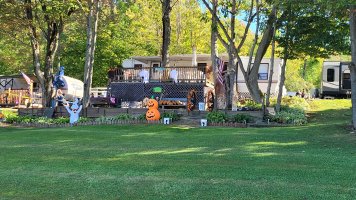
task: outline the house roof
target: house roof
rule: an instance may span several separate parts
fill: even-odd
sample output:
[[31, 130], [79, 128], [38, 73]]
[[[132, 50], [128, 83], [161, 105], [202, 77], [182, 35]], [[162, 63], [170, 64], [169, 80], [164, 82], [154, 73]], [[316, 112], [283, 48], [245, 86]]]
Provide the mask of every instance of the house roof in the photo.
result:
[[[153, 62], [161, 62], [161, 56], [133, 56], [132, 59], [138, 60], [138, 61], [146, 63], [150, 61]], [[191, 61], [193, 57], [193, 54], [183, 54], [181, 55], [170, 55], [169, 60], [172, 61]], [[197, 61], [209, 61], [211, 57], [211, 55], [209, 54], [198, 54], [197, 57]]]

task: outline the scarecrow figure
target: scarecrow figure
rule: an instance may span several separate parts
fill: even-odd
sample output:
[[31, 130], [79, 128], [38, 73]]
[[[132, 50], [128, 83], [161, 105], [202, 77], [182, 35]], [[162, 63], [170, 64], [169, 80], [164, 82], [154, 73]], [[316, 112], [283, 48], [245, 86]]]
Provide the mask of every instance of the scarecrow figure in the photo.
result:
[[214, 107], [214, 94], [212, 90], [208, 90], [210, 91], [207, 93], [206, 99], [208, 111], [211, 111], [209, 112], [213, 111]]
[[70, 115], [70, 125], [72, 126], [78, 122], [79, 118], [79, 114], [82, 109], [82, 105], [78, 106], [78, 99], [76, 99], [73, 103], [71, 107], [72, 108], [69, 108], [69, 104], [67, 103], [65, 107], [68, 112]]
[[196, 95], [196, 91], [193, 89], [189, 91], [187, 98], [187, 108], [188, 112], [193, 111], [195, 108], [197, 99]]

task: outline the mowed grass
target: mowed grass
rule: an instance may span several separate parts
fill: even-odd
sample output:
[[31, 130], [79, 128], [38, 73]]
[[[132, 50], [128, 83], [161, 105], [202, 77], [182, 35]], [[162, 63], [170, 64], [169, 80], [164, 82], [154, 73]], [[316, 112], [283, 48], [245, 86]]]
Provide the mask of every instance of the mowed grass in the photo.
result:
[[96, 126], [42, 129], [16, 128], [0, 128], [0, 199], [255, 199], [356, 199], [356, 135], [350, 132], [349, 126], [351, 119], [350, 100], [319, 100], [312, 103], [311, 122], [308, 126], [275, 128], [218, 128], [214, 127], [198, 128], [179, 126], [148, 125], [128, 126]]

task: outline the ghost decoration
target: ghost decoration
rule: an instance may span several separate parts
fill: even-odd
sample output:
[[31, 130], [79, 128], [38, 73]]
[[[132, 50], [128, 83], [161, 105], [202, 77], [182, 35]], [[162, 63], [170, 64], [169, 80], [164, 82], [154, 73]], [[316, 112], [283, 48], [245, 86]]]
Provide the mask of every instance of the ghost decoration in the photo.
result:
[[76, 123], [78, 122], [79, 118], [79, 114], [82, 109], [82, 105], [78, 106], [78, 99], [76, 99], [73, 103], [70, 109], [68, 104], [67, 103], [65, 107], [68, 112], [70, 115], [70, 122], [71, 126]]

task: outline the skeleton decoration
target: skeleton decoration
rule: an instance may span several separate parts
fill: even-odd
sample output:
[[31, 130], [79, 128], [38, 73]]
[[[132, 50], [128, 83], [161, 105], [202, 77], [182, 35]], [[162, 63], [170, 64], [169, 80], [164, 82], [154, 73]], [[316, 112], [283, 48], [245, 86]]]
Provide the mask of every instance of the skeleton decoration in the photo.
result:
[[68, 112], [70, 115], [70, 122], [71, 126], [72, 126], [78, 122], [79, 118], [79, 114], [82, 109], [82, 105], [78, 106], [78, 99], [76, 99], [73, 103], [71, 107], [72, 108], [69, 108], [69, 104], [66, 104], [65, 107]]
[[65, 85], [63, 78], [64, 74], [64, 66], [60, 66], [60, 68], [56, 75], [55, 76], [53, 81], [53, 85], [56, 89], [63, 88]]

